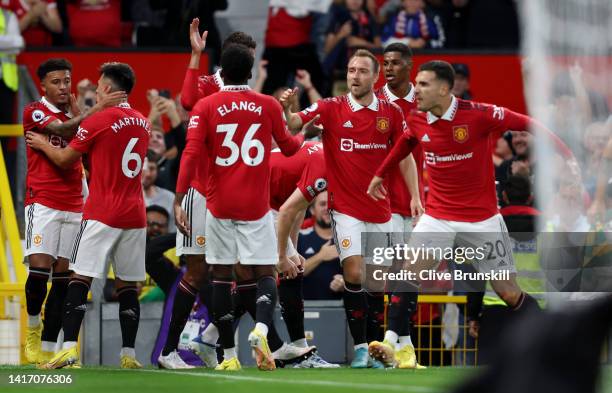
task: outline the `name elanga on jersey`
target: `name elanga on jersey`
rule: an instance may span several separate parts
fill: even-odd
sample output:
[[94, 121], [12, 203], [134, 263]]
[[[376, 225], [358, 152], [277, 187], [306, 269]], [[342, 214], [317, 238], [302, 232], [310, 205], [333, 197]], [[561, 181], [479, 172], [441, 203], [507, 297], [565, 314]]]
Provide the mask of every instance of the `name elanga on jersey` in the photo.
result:
[[254, 102], [248, 101], [238, 101], [240, 102], [233, 101], [232, 103], [227, 105], [225, 104], [220, 105], [217, 109], [218, 113], [223, 117], [232, 112], [237, 110], [244, 111], [248, 111], [259, 114], [257, 115], [261, 116], [262, 112], [262, 107]]

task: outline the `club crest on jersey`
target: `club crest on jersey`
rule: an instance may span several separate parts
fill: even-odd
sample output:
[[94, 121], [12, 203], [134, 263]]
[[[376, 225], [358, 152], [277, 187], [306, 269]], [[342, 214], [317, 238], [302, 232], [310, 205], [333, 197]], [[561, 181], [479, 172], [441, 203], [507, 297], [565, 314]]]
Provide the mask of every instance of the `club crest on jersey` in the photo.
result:
[[40, 246], [42, 243], [42, 235], [38, 234], [36, 234], [35, 236], [34, 234], [32, 241], [33, 239], [33, 244], [36, 246]]
[[200, 235], [196, 237], [196, 244], [201, 247], [203, 247], [204, 246], [206, 241], [205, 236]]
[[463, 143], [469, 139], [468, 125], [460, 125], [462, 126], [457, 126], [453, 127], [453, 138], [456, 142], [461, 143]]
[[376, 122], [376, 127], [379, 132], [384, 133], [388, 132], [389, 130], [390, 123], [389, 118], [383, 117], [377, 117]]
[[351, 245], [351, 241], [350, 237], [346, 237], [341, 240], [341, 247], [344, 249], [348, 249]]

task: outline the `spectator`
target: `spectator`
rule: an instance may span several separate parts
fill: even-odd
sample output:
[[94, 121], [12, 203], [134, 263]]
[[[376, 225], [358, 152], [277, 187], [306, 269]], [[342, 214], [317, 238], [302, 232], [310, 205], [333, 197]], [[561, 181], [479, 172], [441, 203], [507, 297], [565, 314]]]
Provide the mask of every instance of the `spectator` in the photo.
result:
[[155, 204], [150, 204], [152, 205], [147, 205], [146, 211], [147, 223], [147, 237], [150, 239], [158, 237], [158, 236], [165, 235], [169, 233], [169, 226], [170, 220], [169, 211], [163, 207]]
[[553, 202], [550, 206], [549, 220], [547, 222], [546, 229], [551, 232], [588, 232], [591, 228], [585, 212], [585, 205], [583, 195], [584, 190], [582, 184], [575, 179], [567, 178], [562, 178], [560, 182], [559, 190], [553, 198]]
[[159, 128], [152, 128], [151, 131], [148, 149], [154, 152], [157, 159], [158, 173], [155, 185], [173, 191], [176, 184], [176, 180], [178, 172], [178, 163], [173, 159], [169, 159], [165, 157], [166, 149], [165, 139], [163, 130]]
[[[320, 63], [317, 54], [315, 45], [309, 40], [312, 27], [312, 17], [311, 12], [318, 10], [316, 5], [321, 2], [313, 0], [303, 0], [299, 3], [291, 0], [271, 0], [269, 9], [267, 29], [265, 35], [265, 48], [262, 58], [267, 61], [267, 77], [263, 85], [262, 93], [271, 94], [281, 86], [291, 86], [297, 69], [305, 69], [310, 73], [318, 91], [325, 91], [325, 81]], [[328, 10], [323, 8], [323, 12]]]
[[55, 0], [3, 0], [2, 6], [12, 11], [17, 17], [19, 21], [19, 28], [27, 46], [51, 46], [53, 42], [52, 33], [60, 33], [63, 28], [62, 22], [58, 12]]
[[143, 187], [145, 204], [148, 207], [154, 205], [163, 207], [169, 214], [169, 223], [167, 226], [170, 232], [176, 232], [174, 220], [173, 201], [174, 203], [175, 194], [154, 184], [157, 178], [158, 170], [157, 157], [156, 153], [150, 150], [147, 153], [145, 164], [142, 175], [142, 183]]
[[327, 31], [324, 49], [326, 56], [324, 62], [324, 68], [327, 74], [333, 76], [334, 71], [339, 70], [344, 74], [349, 55], [349, 51], [357, 48], [376, 49], [382, 46], [378, 27], [374, 18], [365, 7], [364, 0], [345, 0], [344, 6], [339, 6], [333, 7], [332, 15], [329, 27]]
[[500, 166], [504, 161], [509, 160], [513, 158], [515, 154], [514, 150], [512, 146], [512, 132], [505, 132], [502, 137], [498, 138], [495, 145], [494, 150], [493, 161], [496, 168]]
[[340, 299], [344, 286], [341, 268], [336, 247], [333, 243], [332, 237], [331, 220], [327, 206], [327, 192], [323, 192], [315, 198], [310, 208], [310, 212], [314, 219], [314, 227], [300, 231], [297, 250], [306, 260], [304, 266], [304, 299], [309, 300]]
[[[180, 100], [173, 100], [169, 98], [170, 92], [166, 90], [161, 92], [166, 96], [157, 96], [152, 98], [152, 106], [149, 115], [149, 119], [153, 125], [163, 128], [164, 124], [169, 123], [171, 129], [164, 134], [164, 138], [166, 147], [165, 158], [170, 159], [176, 158], [179, 153], [178, 148], [184, 146], [185, 134], [185, 126], [188, 121], [188, 115], [181, 109]], [[156, 89], [151, 90], [155, 95]], [[167, 118], [167, 122], [164, 122], [163, 118]]]
[[[16, 55], [24, 48], [24, 41], [20, 33], [18, 21], [14, 13], [9, 10], [0, 8], [0, 43], [0, 101], [2, 104], [0, 108], [0, 124], [13, 124], [15, 120], [16, 93], [18, 89], [18, 73], [16, 61]], [[11, 190], [15, 196], [16, 152], [16, 138], [0, 138], [3, 153], [6, 158], [7, 168]]]
[[574, 153], [579, 160], [583, 162], [586, 160], [586, 153], [583, 149], [582, 141], [585, 130], [593, 120], [593, 108], [591, 104], [588, 91], [584, 83], [582, 70], [578, 65], [574, 65], [567, 70], [556, 75], [552, 81], [551, 92], [551, 99], [552, 105], [548, 108], [551, 112], [550, 115], [551, 127], [560, 138], [569, 146], [574, 147]]
[[[158, 171], [157, 179], [155, 185], [170, 191], [174, 192], [178, 173], [178, 169], [182, 152], [185, 146], [186, 132], [186, 126], [181, 117], [178, 110], [176, 101], [163, 97], [159, 96], [157, 90], [151, 90], [146, 94], [151, 105], [148, 117], [152, 125], [151, 136], [149, 143], [149, 149], [156, 153], [157, 157]], [[167, 117], [171, 128], [166, 134], [162, 128], [163, 117]]]
[[590, 195], [594, 195], [600, 168], [601, 168], [604, 150], [612, 132], [612, 122], [607, 124], [602, 122], [596, 122], [589, 125], [586, 129], [584, 135], [583, 143], [585, 150], [585, 160], [583, 168], [583, 175], [586, 188]]
[[96, 102], [96, 86], [88, 79], [82, 79], [77, 85], [77, 104], [81, 112], [83, 112], [94, 106]]
[[523, 176], [531, 179], [533, 184], [534, 171], [532, 170], [534, 163], [530, 147], [532, 145], [533, 137], [532, 135], [526, 132], [518, 132], [512, 131], [512, 149], [515, 155], [511, 158], [504, 161], [495, 169], [496, 173], [496, 180], [498, 183], [498, 197], [499, 203], [503, 206], [502, 186], [503, 186], [510, 176], [517, 175]]
[[72, 43], [76, 46], [92, 46], [119, 47], [121, 44], [121, 0], [73, 0], [68, 2], [67, 7], [67, 11], [69, 23], [69, 32]]
[[462, 99], [468, 100], [472, 100], [472, 95], [470, 89], [470, 73], [469, 69], [467, 65], [462, 63], [454, 63], [452, 65], [455, 72], [455, 76], [452, 94]]
[[[302, 91], [307, 99], [307, 104], [304, 106], [309, 106], [321, 99], [321, 96], [313, 85], [308, 71], [301, 69], [297, 69], [295, 75], [295, 80], [297, 84], [301, 85]], [[258, 71], [256, 81], [253, 90], [260, 93], [267, 78], [267, 69], [266, 67], [268, 62], [265, 60], [260, 60], [258, 67]], [[292, 96], [293, 101], [291, 110], [295, 112], [300, 111], [300, 102], [299, 104], [300, 97], [296, 95]], [[274, 90], [271, 95], [279, 100], [282, 93], [289, 87], [285, 86], [281, 86]]]
[[396, 15], [392, 17], [384, 28], [382, 36], [385, 46], [394, 42], [401, 42], [414, 49], [431, 48], [440, 48], [444, 47], [445, 39], [444, 31], [439, 16], [436, 15], [432, 17], [425, 12], [425, 5], [424, 0], [403, 0], [402, 4], [403, 8]]
[[534, 233], [536, 230], [536, 218], [540, 215], [539, 211], [531, 206], [533, 201], [532, 186], [528, 178], [513, 175], [509, 177], [503, 186], [502, 194], [505, 206], [499, 210], [503, 217], [509, 232]]
[[180, 271], [179, 266], [173, 261], [164, 255], [165, 252], [175, 247], [176, 234], [168, 233], [169, 214], [163, 207], [155, 205], [147, 206], [147, 240], [145, 260], [146, 272], [162, 290], [167, 295], [175, 283]]

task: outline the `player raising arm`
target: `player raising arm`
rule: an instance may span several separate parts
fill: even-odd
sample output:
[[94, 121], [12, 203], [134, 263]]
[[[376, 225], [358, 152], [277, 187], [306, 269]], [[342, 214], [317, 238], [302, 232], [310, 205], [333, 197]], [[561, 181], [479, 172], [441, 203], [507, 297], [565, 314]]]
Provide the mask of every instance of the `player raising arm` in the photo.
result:
[[[481, 272], [507, 272], [496, 280], [491, 280], [492, 287], [508, 306], [515, 310], [535, 309], [539, 307], [533, 298], [521, 290], [516, 281], [516, 272], [506, 227], [497, 207], [494, 172], [489, 135], [508, 130], [530, 130], [534, 124], [552, 139], [561, 155], [573, 162], [573, 154], [557, 137], [529, 117], [511, 111], [505, 108], [459, 99], [450, 94], [454, 81], [454, 72], [451, 65], [442, 61], [431, 61], [421, 65], [416, 80], [416, 100], [420, 111], [409, 118], [409, 131], [405, 133], [378, 169], [368, 188], [368, 194], [375, 200], [379, 200], [387, 194], [383, 181], [393, 168], [420, 143], [423, 149], [430, 179], [426, 213], [421, 217], [409, 241], [409, 247], [420, 247], [424, 244], [443, 250], [462, 240], [486, 249], [486, 259], [474, 262], [475, 268]], [[417, 368], [414, 352], [407, 346], [401, 348], [396, 357], [394, 349], [398, 336], [396, 331], [388, 329], [384, 341], [370, 343], [370, 354], [388, 365], [394, 364], [402, 368]], [[400, 301], [398, 310], [389, 310], [389, 326], [401, 326], [391, 319], [401, 319], [415, 310], [405, 303]], [[440, 261], [423, 260], [405, 262], [404, 269], [421, 271], [434, 266]], [[398, 282], [393, 296], [401, 297], [415, 290], [413, 282]]]
[[[275, 367], [266, 337], [272, 318], [277, 296], [274, 268], [278, 260], [276, 235], [272, 215], [269, 209], [269, 183], [270, 179], [269, 158], [272, 137], [285, 155], [293, 155], [301, 145], [301, 137], [291, 137], [283, 123], [281, 106], [272, 97], [261, 95], [250, 90], [247, 84], [254, 59], [249, 49], [241, 45], [233, 45], [223, 51], [221, 62], [222, 68], [221, 75], [225, 84], [219, 93], [199, 101], [192, 112], [184, 155], [187, 166], [181, 166], [181, 171], [190, 169], [200, 159], [208, 159], [207, 208], [206, 226], [207, 240], [207, 262], [212, 266], [213, 288], [213, 320], [219, 331], [220, 341], [224, 351], [224, 361], [216, 368], [220, 370], [235, 370], [240, 368], [234, 344], [231, 290], [233, 267], [238, 261], [252, 270], [257, 280], [257, 299], [256, 326], [249, 336], [249, 341], [256, 355], [258, 367], [262, 369], [274, 369]], [[183, 231], [187, 231], [186, 222], [178, 222], [177, 226]]]

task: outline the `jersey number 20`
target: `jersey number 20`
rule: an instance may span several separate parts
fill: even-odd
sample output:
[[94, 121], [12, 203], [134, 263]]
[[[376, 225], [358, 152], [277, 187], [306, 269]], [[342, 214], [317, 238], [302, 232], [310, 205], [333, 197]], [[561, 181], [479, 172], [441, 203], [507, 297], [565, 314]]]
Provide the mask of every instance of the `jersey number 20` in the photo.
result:
[[[239, 146], [234, 142], [233, 138], [239, 124], [221, 124], [217, 126], [216, 133], [225, 133], [222, 145], [230, 150], [230, 155], [227, 157], [223, 157], [217, 156], [215, 160], [215, 164], [222, 166], [230, 166], [236, 163], [240, 157], [247, 166], [257, 166], [264, 160], [264, 144], [259, 140], [253, 139], [254, 135], [262, 124], [252, 124], [245, 135], [241, 146]], [[255, 156], [253, 158], [250, 154], [251, 148], [256, 150]]]

